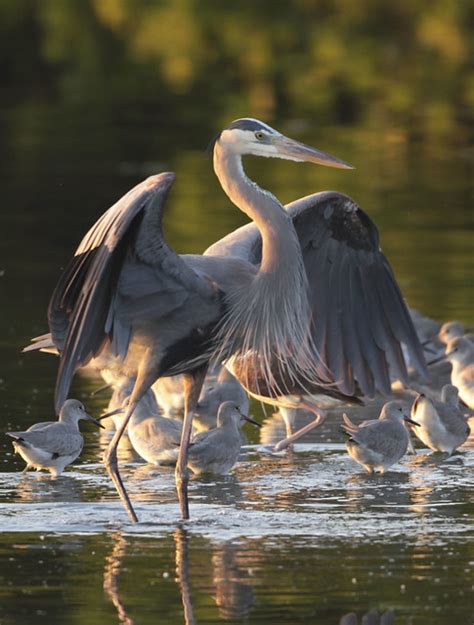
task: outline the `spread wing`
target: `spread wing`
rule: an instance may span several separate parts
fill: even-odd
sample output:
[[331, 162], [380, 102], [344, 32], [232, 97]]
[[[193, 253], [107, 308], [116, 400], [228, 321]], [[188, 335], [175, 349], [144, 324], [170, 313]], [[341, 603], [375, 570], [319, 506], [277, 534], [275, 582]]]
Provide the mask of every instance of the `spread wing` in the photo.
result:
[[106, 343], [110, 345], [114, 355], [123, 357], [127, 352], [133, 324], [151, 318], [160, 319], [185, 303], [190, 293], [201, 295], [209, 300], [210, 285], [193, 271], [164, 241], [161, 224], [164, 204], [175, 177], [174, 173], [163, 173], [149, 178], [136, 186], [100, 217], [81, 242], [73, 258], [62, 275], [50, 301], [48, 319], [53, 341], [60, 351], [60, 364], [56, 388], [56, 405], [58, 410], [66, 398], [75, 370], [99, 354]]
[[[373, 396], [375, 392], [390, 393], [390, 373], [407, 383], [407, 369], [401, 346], [406, 346], [413, 365], [420, 374], [429, 379], [421, 347], [408, 311], [388, 261], [379, 247], [379, 236], [375, 224], [348, 196], [335, 192], [324, 192], [308, 196], [285, 206], [291, 216], [301, 244], [310, 290], [310, 300], [314, 317], [313, 338], [321, 358], [331, 372], [339, 390], [348, 395], [353, 395], [358, 386], [364, 395]], [[205, 253], [213, 255], [232, 255], [257, 264], [261, 261], [261, 238], [255, 224], [247, 224], [211, 246]]]

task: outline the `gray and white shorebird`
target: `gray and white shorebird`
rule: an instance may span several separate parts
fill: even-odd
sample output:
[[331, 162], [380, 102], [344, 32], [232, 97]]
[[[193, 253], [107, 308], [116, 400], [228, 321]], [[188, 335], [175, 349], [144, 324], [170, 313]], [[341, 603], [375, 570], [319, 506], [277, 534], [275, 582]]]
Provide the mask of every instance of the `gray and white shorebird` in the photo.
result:
[[448, 321], [443, 324], [439, 330], [438, 337], [441, 342], [446, 345], [455, 338], [460, 337], [464, 337], [468, 339], [472, 344], [473, 337], [472, 333], [466, 333], [465, 326], [461, 322], [457, 321]]
[[350, 456], [370, 473], [377, 470], [384, 474], [386, 469], [399, 461], [406, 453], [409, 443], [409, 434], [404, 422], [419, 425], [409, 417], [408, 411], [404, 403], [396, 401], [390, 401], [383, 406], [378, 419], [365, 422], [359, 426], [355, 424], [344, 414], [344, 424], [341, 429], [350, 437], [346, 444], [347, 450]]
[[451, 454], [466, 441], [470, 433], [470, 428], [459, 406], [458, 388], [452, 385], [445, 385], [442, 389], [440, 402], [431, 399], [422, 394], [418, 395], [411, 408], [411, 416], [419, 425], [414, 427], [413, 431], [420, 440], [432, 450]]
[[[48, 470], [55, 477], [61, 474], [68, 465], [78, 458], [83, 448], [84, 439], [79, 429], [79, 420], [89, 420], [102, 427], [99, 421], [90, 416], [81, 402], [75, 399], [67, 399], [61, 407], [58, 421], [43, 422], [35, 424], [25, 431], [6, 432], [7, 435], [13, 439], [13, 446], [15, 450], [27, 463], [25, 471], [31, 468]], [[107, 414], [101, 417], [111, 416]]]
[[199, 433], [192, 439], [189, 449], [188, 467], [196, 474], [208, 473], [225, 474], [231, 470], [237, 461], [240, 453], [242, 441], [240, 429], [246, 421], [260, 427], [259, 423], [240, 412], [239, 407], [235, 402], [228, 401], [222, 403], [219, 409], [217, 419], [217, 427], [211, 430]]
[[243, 387], [237, 379], [223, 366], [217, 374], [212, 376], [205, 383], [194, 414], [193, 424], [197, 431], [206, 431], [216, 427], [219, 408], [221, 404], [227, 401], [231, 401], [235, 403], [242, 414], [247, 414], [249, 410], [249, 398]]
[[[182, 421], [162, 416], [153, 391], [149, 389], [138, 403], [128, 424], [127, 430], [129, 439], [135, 451], [147, 462], [154, 465], [167, 464], [175, 464], [178, 458], [180, 441], [182, 429]], [[128, 390], [130, 394], [124, 398], [122, 413], [122, 418], [126, 412], [133, 386], [133, 382]]]
[[474, 409], [474, 346], [467, 337], [457, 337], [449, 341], [447, 345], [445, 354], [430, 363], [433, 364], [446, 359], [452, 365], [451, 378], [451, 384], [458, 387], [459, 397], [470, 409]]
[[[238, 404], [240, 411], [247, 414], [249, 407], [249, 401], [248, 396], [241, 384], [224, 366], [212, 368], [206, 376], [197, 405], [194, 412], [193, 425], [198, 431], [206, 431], [216, 427], [217, 423], [217, 415], [219, 407], [224, 401], [233, 401]], [[182, 416], [184, 407], [184, 375], [160, 378], [152, 387], [159, 405], [166, 417]]]

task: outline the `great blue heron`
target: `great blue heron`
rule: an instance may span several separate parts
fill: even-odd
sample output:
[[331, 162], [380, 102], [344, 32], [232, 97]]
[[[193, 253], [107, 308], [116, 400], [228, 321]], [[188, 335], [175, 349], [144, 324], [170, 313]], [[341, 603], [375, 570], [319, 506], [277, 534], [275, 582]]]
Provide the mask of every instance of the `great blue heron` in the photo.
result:
[[122, 427], [114, 435], [105, 456], [105, 464], [133, 521], [137, 518], [118, 472], [116, 449], [119, 440], [138, 401], [160, 376], [185, 374], [185, 413], [176, 479], [182, 517], [189, 518], [187, 491], [187, 454], [193, 414], [209, 361], [225, 361], [248, 391], [265, 401], [295, 407], [311, 405], [311, 396], [319, 392], [344, 399], [358, 392], [368, 395], [390, 391], [389, 365], [402, 380], [408, 379], [401, 347], [404, 343], [416, 368], [427, 376], [422, 349], [387, 260], [380, 250], [377, 228], [350, 198], [334, 191], [310, 195], [284, 207], [269, 191], [263, 191], [244, 174], [241, 157], [248, 154], [309, 162], [346, 169], [351, 167], [342, 161], [289, 138], [256, 119], [236, 119], [218, 135], [214, 143], [214, 170], [227, 196], [255, 223], [242, 227], [209, 248], [204, 255], [178, 255], [165, 243], [161, 225], [164, 203], [176, 176], [167, 172], [146, 179], [111, 207], [86, 234], [54, 291], [48, 310], [49, 327], [61, 357], [55, 394], [57, 407], [66, 398], [75, 370], [96, 356], [107, 366], [136, 380]]

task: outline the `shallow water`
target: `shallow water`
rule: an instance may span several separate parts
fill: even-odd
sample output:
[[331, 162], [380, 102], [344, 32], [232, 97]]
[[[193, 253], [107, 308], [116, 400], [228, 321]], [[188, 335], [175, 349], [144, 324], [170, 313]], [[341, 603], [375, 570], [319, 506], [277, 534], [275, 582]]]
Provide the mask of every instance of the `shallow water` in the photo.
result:
[[[141, 521], [131, 525], [100, 463], [83, 461], [55, 480], [38, 473], [1, 472], [0, 476], [0, 554], [4, 578], [0, 616], [1, 623], [128, 623], [275, 623], [304, 623], [337, 624], [345, 613], [393, 609], [398, 623], [432, 624], [471, 623], [474, 558], [472, 530], [474, 448], [468, 447], [448, 459], [419, 449], [416, 457], [409, 457], [380, 478], [363, 474], [346, 453], [337, 433], [337, 420], [331, 417], [320, 442], [297, 445], [292, 453], [271, 454], [269, 445], [249, 445], [244, 449], [242, 459], [232, 476], [193, 479], [190, 488], [192, 520], [179, 524], [172, 469], [145, 466], [122, 448], [123, 475]], [[88, 433], [88, 455], [98, 458], [107, 439]]]

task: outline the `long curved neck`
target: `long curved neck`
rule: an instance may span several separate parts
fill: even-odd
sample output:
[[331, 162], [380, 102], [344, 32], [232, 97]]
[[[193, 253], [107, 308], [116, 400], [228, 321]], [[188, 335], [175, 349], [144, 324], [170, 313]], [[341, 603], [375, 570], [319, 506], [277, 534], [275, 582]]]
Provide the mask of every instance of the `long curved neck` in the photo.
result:
[[[273, 272], [289, 265], [294, 265], [294, 256], [301, 256], [301, 250], [290, 218], [279, 201], [269, 192], [261, 189], [247, 177], [243, 169], [241, 156], [237, 154], [226, 152], [217, 143], [214, 150], [214, 169], [223, 189], [233, 203], [253, 220], [257, 226], [262, 236], [262, 260], [259, 272]], [[286, 262], [291, 257], [292, 263]]]
[[234, 204], [254, 221], [260, 232], [262, 240], [262, 256], [259, 271], [248, 280], [226, 293], [228, 311], [221, 322], [218, 337], [221, 347], [217, 352], [217, 360], [222, 362], [222, 355], [233, 355], [228, 365], [233, 373], [249, 392], [259, 391], [261, 379], [273, 395], [287, 395], [288, 383], [319, 378], [316, 352], [310, 335], [311, 311], [308, 298], [308, 285], [301, 247], [292, 220], [280, 203], [272, 194], [261, 189], [246, 176], [243, 169], [240, 155], [228, 151], [217, 142], [214, 151], [214, 170], [225, 192]]

